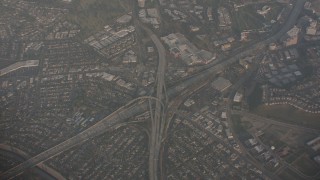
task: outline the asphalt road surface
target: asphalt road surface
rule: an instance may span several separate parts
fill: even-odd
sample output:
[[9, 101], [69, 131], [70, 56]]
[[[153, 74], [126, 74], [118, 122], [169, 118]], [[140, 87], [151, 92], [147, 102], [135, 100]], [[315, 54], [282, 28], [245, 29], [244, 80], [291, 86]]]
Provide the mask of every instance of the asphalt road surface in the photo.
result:
[[[98, 122], [94, 125], [86, 130], [63, 142], [41, 153], [18, 165], [12, 168], [0, 175], [1, 179], [9, 179], [18, 175], [26, 169], [34, 166], [71, 148], [75, 146], [84, 142], [89, 139], [97, 136], [112, 128], [112, 127], [122, 123], [125, 123], [128, 118], [135, 116], [148, 110], [148, 101], [143, 102], [131, 107], [122, 107], [110, 115]], [[204, 82], [209, 77], [215, 75], [220, 72], [226, 67], [233, 63], [237, 62], [239, 58], [249, 55], [253, 54], [264, 48], [269, 44], [276, 41], [280, 38], [289, 30], [293, 27], [298, 17], [304, 6], [305, 0], [297, 0], [293, 9], [288, 19], [281, 29], [275, 35], [236, 55], [219, 63], [211, 68], [207, 69], [193, 77], [182, 82], [178, 85], [171, 88], [167, 91], [168, 98], [173, 97], [177, 95], [182, 91], [193, 85], [195, 83], [200, 82]]]

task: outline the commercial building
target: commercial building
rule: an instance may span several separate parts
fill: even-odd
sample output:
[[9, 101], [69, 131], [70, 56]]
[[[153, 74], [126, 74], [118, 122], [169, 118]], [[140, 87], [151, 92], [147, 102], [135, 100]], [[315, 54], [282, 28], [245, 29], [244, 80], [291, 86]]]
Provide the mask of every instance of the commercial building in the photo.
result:
[[177, 34], [170, 34], [167, 36], [161, 38], [165, 43], [165, 44], [169, 46], [170, 53], [176, 58], [182, 59], [187, 65], [203, 64], [207, 64], [214, 60], [215, 56], [210, 52], [205, 50], [200, 50], [195, 46], [188, 40], [185, 37], [185, 36], [179, 33], [175, 33]]
[[116, 55], [126, 50], [132, 45], [135, 43], [135, 37], [134, 33], [135, 29], [133, 26], [128, 26], [116, 31], [111, 27], [106, 25], [104, 30], [99, 32], [85, 40], [85, 43], [89, 44], [91, 46], [98, 52], [102, 55], [108, 58], [114, 57]]
[[309, 35], [316, 35], [317, 31], [317, 21], [313, 21], [309, 24], [311, 25], [307, 27], [306, 30], [306, 34]]
[[230, 15], [227, 9], [223, 7], [220, 7], [218, 10], [219, 18], [218, 16], [219, 20], [219, 26], [221, 27], [230, 26], [232, 24]]
[[232, 85], [230, 81], [222, 77], [218, 77], [212, 84], [213, 88], [218, 90], [218, 91], [222, 92], [224, 91]]
[[116, 22], [120, 24], [125, 24], [129, 23], [132, 19], [132, 16], [127, 14], [126, 14], [122, 16], [117, 19]]
[[298, 42], [299, 34], [300, 30], [299, 28], [295, 26], [296, 27], [294, 27], [290, 30], [287, 32], [286, 37], [285, 36], [283, 43], [284, 41], [284, 44], [286, 47], [297, 44]]

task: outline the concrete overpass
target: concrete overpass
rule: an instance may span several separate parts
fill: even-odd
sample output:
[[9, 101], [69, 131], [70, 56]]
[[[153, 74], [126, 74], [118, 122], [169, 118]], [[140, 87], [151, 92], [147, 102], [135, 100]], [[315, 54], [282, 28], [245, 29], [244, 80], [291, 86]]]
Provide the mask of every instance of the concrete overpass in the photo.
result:
[[[16, 166], [12, 168], [0, 175], [1, 179], [9, 179], [18, 175], [26, 169], [34, 166], [69, 149], [86, 141], [87, 140], [102, 134], [111, 128], [121, 123], [125, 123], [127, 118], [133, 117], [139, 114], [149, 110], [147, 101], [138, 101], [140, 102], [130, 107], [126, 105], [120, 108], [116, 111], [110, 115], [98, 122], [96, 124], [75, 136], [45, 151]], [[257, 44], [251, 48], [241, 52], [233, 57], [225, 60], [212, 67], [211, 67], [171, 88], [167, 92], [168, 98], [173, 97], [177, 95], [184, 90], [196, 83], [201, 82], [205, 82], [207, 78], [216, 74], [222, 71], [226, 67], [238, 61], [238, 59], [245, 56], [250, 55], [262, 49], [267, 45], [278, 40], [280, 37], [293, 27], [299, 15], [303, 8], [304, 4], [307, 0], [297, 0], [289, 18], [280, 31], [273, 36]], [[128, 104], [132, 105], [132, 101]]]
[[159, 101], [156, 101], [155, 106], [154, 117], [152, 113], [152, 108], [150, 108], [151, 114], [151, 137], [149, 137], [150, 144], [149, 155], [149, 177], [152, 179], [158, 179], [159, 159], [160, 150], [163, 131], [165, 124], [165, 114], [168, 98], [166, 94], [165, 77], [165, 73], [167, 64], [166, 59], [166, 51], [159, 38], [148, 28], [139, 22], [135, 23], [137, 24], [145, 30], [155, 45], [157, 49], [158, 53], [158, 65], [156, 79], [157, 84], [156, 91], [156, 96]]

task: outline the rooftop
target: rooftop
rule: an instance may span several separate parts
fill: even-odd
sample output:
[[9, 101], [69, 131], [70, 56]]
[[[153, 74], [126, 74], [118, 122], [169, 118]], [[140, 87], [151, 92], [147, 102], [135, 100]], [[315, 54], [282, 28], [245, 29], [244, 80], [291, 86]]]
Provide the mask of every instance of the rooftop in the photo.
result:
[[132, 18], [133, 17], [127, 14], [126, 14], [122, 16], [116, 20], [118, 23], [122, 24], [129, 23], [131, 20]]
[[299, 28], [295, 26], [296, 27], [294, 27], [287, 32], [287, 33], [290, 37], [297, 36], [300, 30]]
[[223, 91], [230, 87], [232, 85], [230, 81], [222, 77], [218, 77], [212, 84], [213, 88], [214, 88], [222, 92]]

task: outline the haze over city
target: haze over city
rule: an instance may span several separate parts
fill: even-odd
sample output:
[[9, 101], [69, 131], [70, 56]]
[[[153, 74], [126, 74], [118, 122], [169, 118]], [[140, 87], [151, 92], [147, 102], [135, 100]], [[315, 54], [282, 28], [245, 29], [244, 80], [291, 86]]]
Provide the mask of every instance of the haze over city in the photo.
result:
[[76, 0], [0, 0], [0, 179], [45, 179], [132, 180], [169, 180], [194, 179], [249, 180], [253, 179], [270, 180], [315, 180], [320, 178], [320, 0]]

